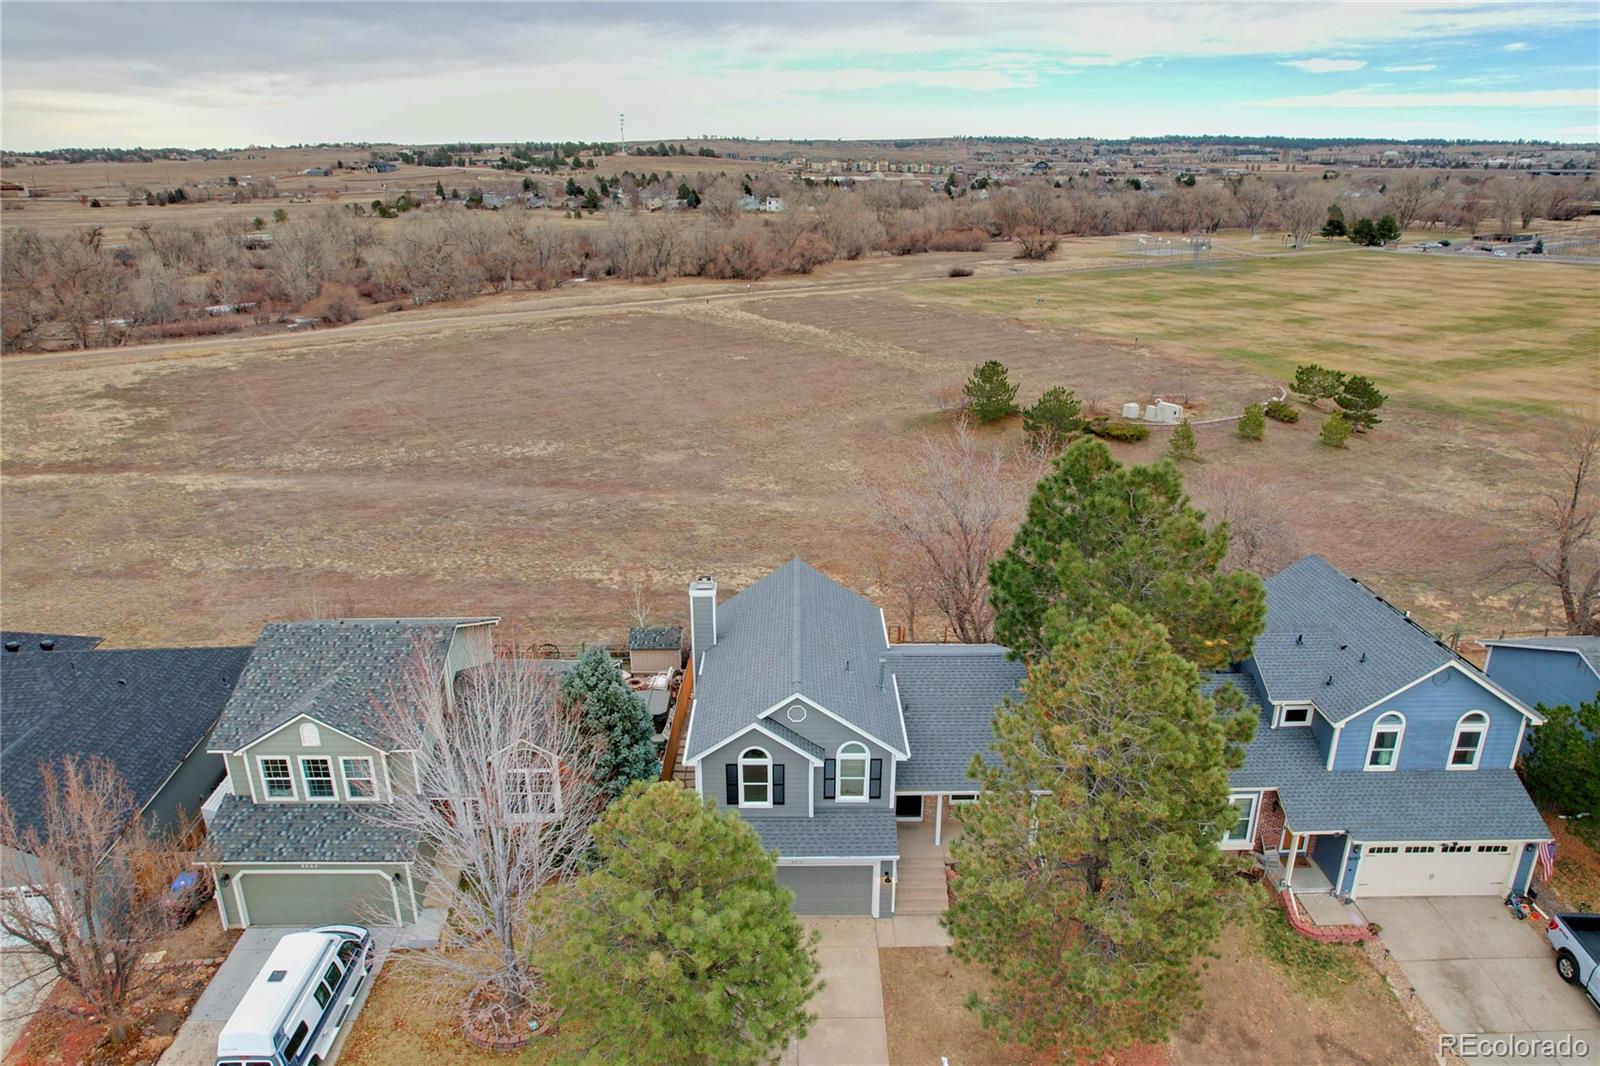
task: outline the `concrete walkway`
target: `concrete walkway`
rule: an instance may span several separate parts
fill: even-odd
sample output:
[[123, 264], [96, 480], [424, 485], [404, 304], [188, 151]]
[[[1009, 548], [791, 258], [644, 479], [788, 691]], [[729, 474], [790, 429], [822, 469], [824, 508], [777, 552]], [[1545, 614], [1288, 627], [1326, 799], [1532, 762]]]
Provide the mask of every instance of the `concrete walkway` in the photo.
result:
[[822, 938], [818, 953], [824, 987], [809, 1006], [819, 1016], [806, 1037], [792, 1043], [781, 1061], [792, 1066], [888, 1066], [888, 1050], [878, 953], [878, 922], [870, 918], [841, 917], [837, 918], [802, 918], [802, 924], [819, 932]]
[[1593, 1063], [1600, 1052], [1600, 1016], [1582, 991], [1563, 982], [1556, 973], [1553, 953], [1538, 921], [1516, 921], [1499, 899], [1491, 897], [1430, 897], [1360, 900], [1357, 905], [1367, 918], [1380, 926], [1380, 938], [1446, 1034], [1474, 1034], [1493, 1039], [1557, 1039], [1567, 1036], [1587, 1042], [1588, 1055], [1565, 1057], [1463, 1055], [1476, 1066], [1481, 1063], [1537, 1063], [1560, 1066]]

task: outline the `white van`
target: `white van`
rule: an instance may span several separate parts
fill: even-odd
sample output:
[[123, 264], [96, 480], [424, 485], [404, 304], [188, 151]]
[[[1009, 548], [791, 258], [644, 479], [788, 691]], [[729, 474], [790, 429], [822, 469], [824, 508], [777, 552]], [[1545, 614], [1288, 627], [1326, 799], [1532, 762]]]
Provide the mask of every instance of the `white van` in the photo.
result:
[[322, 1061], [348, 1019], [356, 999], [372, 967], [373, 944], [368, 930], [357, 926], [329, 926], [283, 936], [219, 1035], [216, 1066], [312, 1066]]

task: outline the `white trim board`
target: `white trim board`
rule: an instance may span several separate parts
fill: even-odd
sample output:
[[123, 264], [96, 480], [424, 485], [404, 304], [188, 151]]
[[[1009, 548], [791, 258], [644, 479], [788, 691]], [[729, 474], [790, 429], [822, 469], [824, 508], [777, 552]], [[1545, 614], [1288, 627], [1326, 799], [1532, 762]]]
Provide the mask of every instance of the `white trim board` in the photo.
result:
[[684, 761], [684, 765], [698, 768], [704, 758], [713, 752], [732, 743], [752, 730], [756, 731], [789, 749], [808, 761], [814, 767], [823, 766], [823, 759], [814, 756], [765, 727], [760, 721], [750, 723], [737, 732], [731, 734], [720, 743], [692, 758]]
[[909, 751], [903, 750], [848, 721], [801, 693], [797, 691], [757, 714], [757, 719], [767, 718], [797, 700], [804, 703], [866, 739], [904, 759], [910, 759]]
[[1445, 671], [1453, 669], [1469, 680], [1475, 682], [1519, 712], [1536, 725], [1543, 724], [1544, 719], [1518, 699], [1485, 676], [1473, 669], [1464, 668], [1462, 664], [1452, 661], [1443, 664], [1392, 692], [1356, 711], [1332, 723], [1336, 726], [1341, 726], [1346, 722], [1365, 714]]

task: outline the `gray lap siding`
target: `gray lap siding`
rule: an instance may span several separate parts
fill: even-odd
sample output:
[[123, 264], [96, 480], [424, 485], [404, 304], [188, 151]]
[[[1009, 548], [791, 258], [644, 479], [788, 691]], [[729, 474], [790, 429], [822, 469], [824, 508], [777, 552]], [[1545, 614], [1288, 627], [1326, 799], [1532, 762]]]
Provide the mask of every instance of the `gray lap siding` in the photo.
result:
[[737, 766], [740, 755], [749, 748], [759, 748], [770, 756], [773, 762], [773, 778], [777, 777], [777, 768], [782, 767], [784, 804], [774, 803], [770, 810], [762, 808], [765, 814], [805, 817], [808, 812], [807, 782], [811, 765], [805, 757], [758, 731], [748, 731], [706, 754], [701, 763], [701, 786], [704, 796], [719, 808], [737, 807], [727, 803], [727, 766]]

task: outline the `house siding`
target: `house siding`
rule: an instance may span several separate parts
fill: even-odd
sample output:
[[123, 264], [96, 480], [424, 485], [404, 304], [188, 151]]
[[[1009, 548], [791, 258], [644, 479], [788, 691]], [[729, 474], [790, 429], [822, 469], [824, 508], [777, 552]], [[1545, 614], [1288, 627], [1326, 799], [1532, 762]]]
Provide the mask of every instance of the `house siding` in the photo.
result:
[[1333, 769], [1337, 771], [1363, 771], [1373, 726], [1383, 713], [1394, 710], [1405, 716], [1406, 725], [1398, 762], [1398, 771], [1445, 768], [1459, 718], [1468, 711], [1482, 711], [1489, 716], [1490, 724], [1478, 766], [1505, 768], [1510, 765], [1524, 716], [1512, 706], [1456, 669], [1446, 669], [1343, 724]]
[[1332, 885], [1338, 885], [1340, 881], [1340, 863], [1343, 858], [1346, 839], [1346, 834], [1318, 835], [1312, 844], [1310, 856]]
[[[882, 746], [864, 738], [859, 732], [843, 725], [811, 707], [804, 722], [797, 724], [788, 721], [781, 709], [772, 716], [824, 749], [823, 759], [836, 759], [839, 747], [844, 743], [854, 741], [862, 744], [867, 748], [870, 768], [870, 759], [882, 759], [882, 794], [878, 800], [867, 800], [870, 805], [889, 806], [894, 802], [889, 789], [890, 767], [894, 756]], [[811, 771], [812, 785], [818, 806], [839, 801], [824, 799], [823, 779], [824, 767], [819, 767]], [[856, 802], [847, 806], [860, 806]]]
[[342, 756], [362, 756], [374, 759], [374, 771], [380, 779], [378, 785], [381, 794], [382, 785], [380, 764], [384, 754], [377, 748], [350, 738], [326, 725], [318, 724], [320, 745], [306, 748], [300, 741], [299, 730], [302, 720], [290, 723], [256, 741], [244, 750], [249, 774], [259, 797], [265, 797], [266, 791], [260, 776], [259, 758], [265, 756], [286, 756], [291, 758], [298, 798], [304, 800], [299, 761], [300, 756], [333, 759], [336, 787], [343, 799], [343, 785], [337, 760]]
[[1529, 705], [1542, 704], [1548, 707], [1563, 705], [1575, 708], [1581, 703], [1595, 700], [1600, 694], [1600, 680], [1577, 652], [1499, 646], [1491, 649], [1488, 662], [1488, 676]]
[[204, 801], [223, 779], [226, 767], [222, 757], [206, 751], [203, 741], [179, 766], [172, 776], [145, 806], [144, 814], [149, 824], [161, 831], [168, 831], [179, 827], [185, 818], [197, 818]]
[[774, 766], [784, 765], [785, 802], [770, 809], [760, 808], [761, 816], [806, 816], [808, 812], [807, 791], [810, 767], [805, 758], [768, 736], [753, 729], [749, 729], [706, 754], [701, 764], [701, 782], [704, 796], [718, 809], [727, 809], [725, 765], [736, 764], [741, 753], [751, 747], [759, 747], [771, 756]]
[[1337, 892], [1342, 895], [1348, 895], [1354, 890], [1356, 871], [1360, 861], [1362, 845], [1358, 844], [1352, 844], [1340, 879], [1337, 884]]
[[1514, 890], [1525, 894], [1531, 879], [1536, 855], [1536, 849], [1525, 849], [1519, 858], [1515, 876], [1512, 883]]
[[1314, 710], [1311, 719], [1311, 730], [1316, 741], [1319, 753], [1325, 764], [1330, 749], [1335, 740], [1336, 732], [1332, 724], [1319, 712]]

